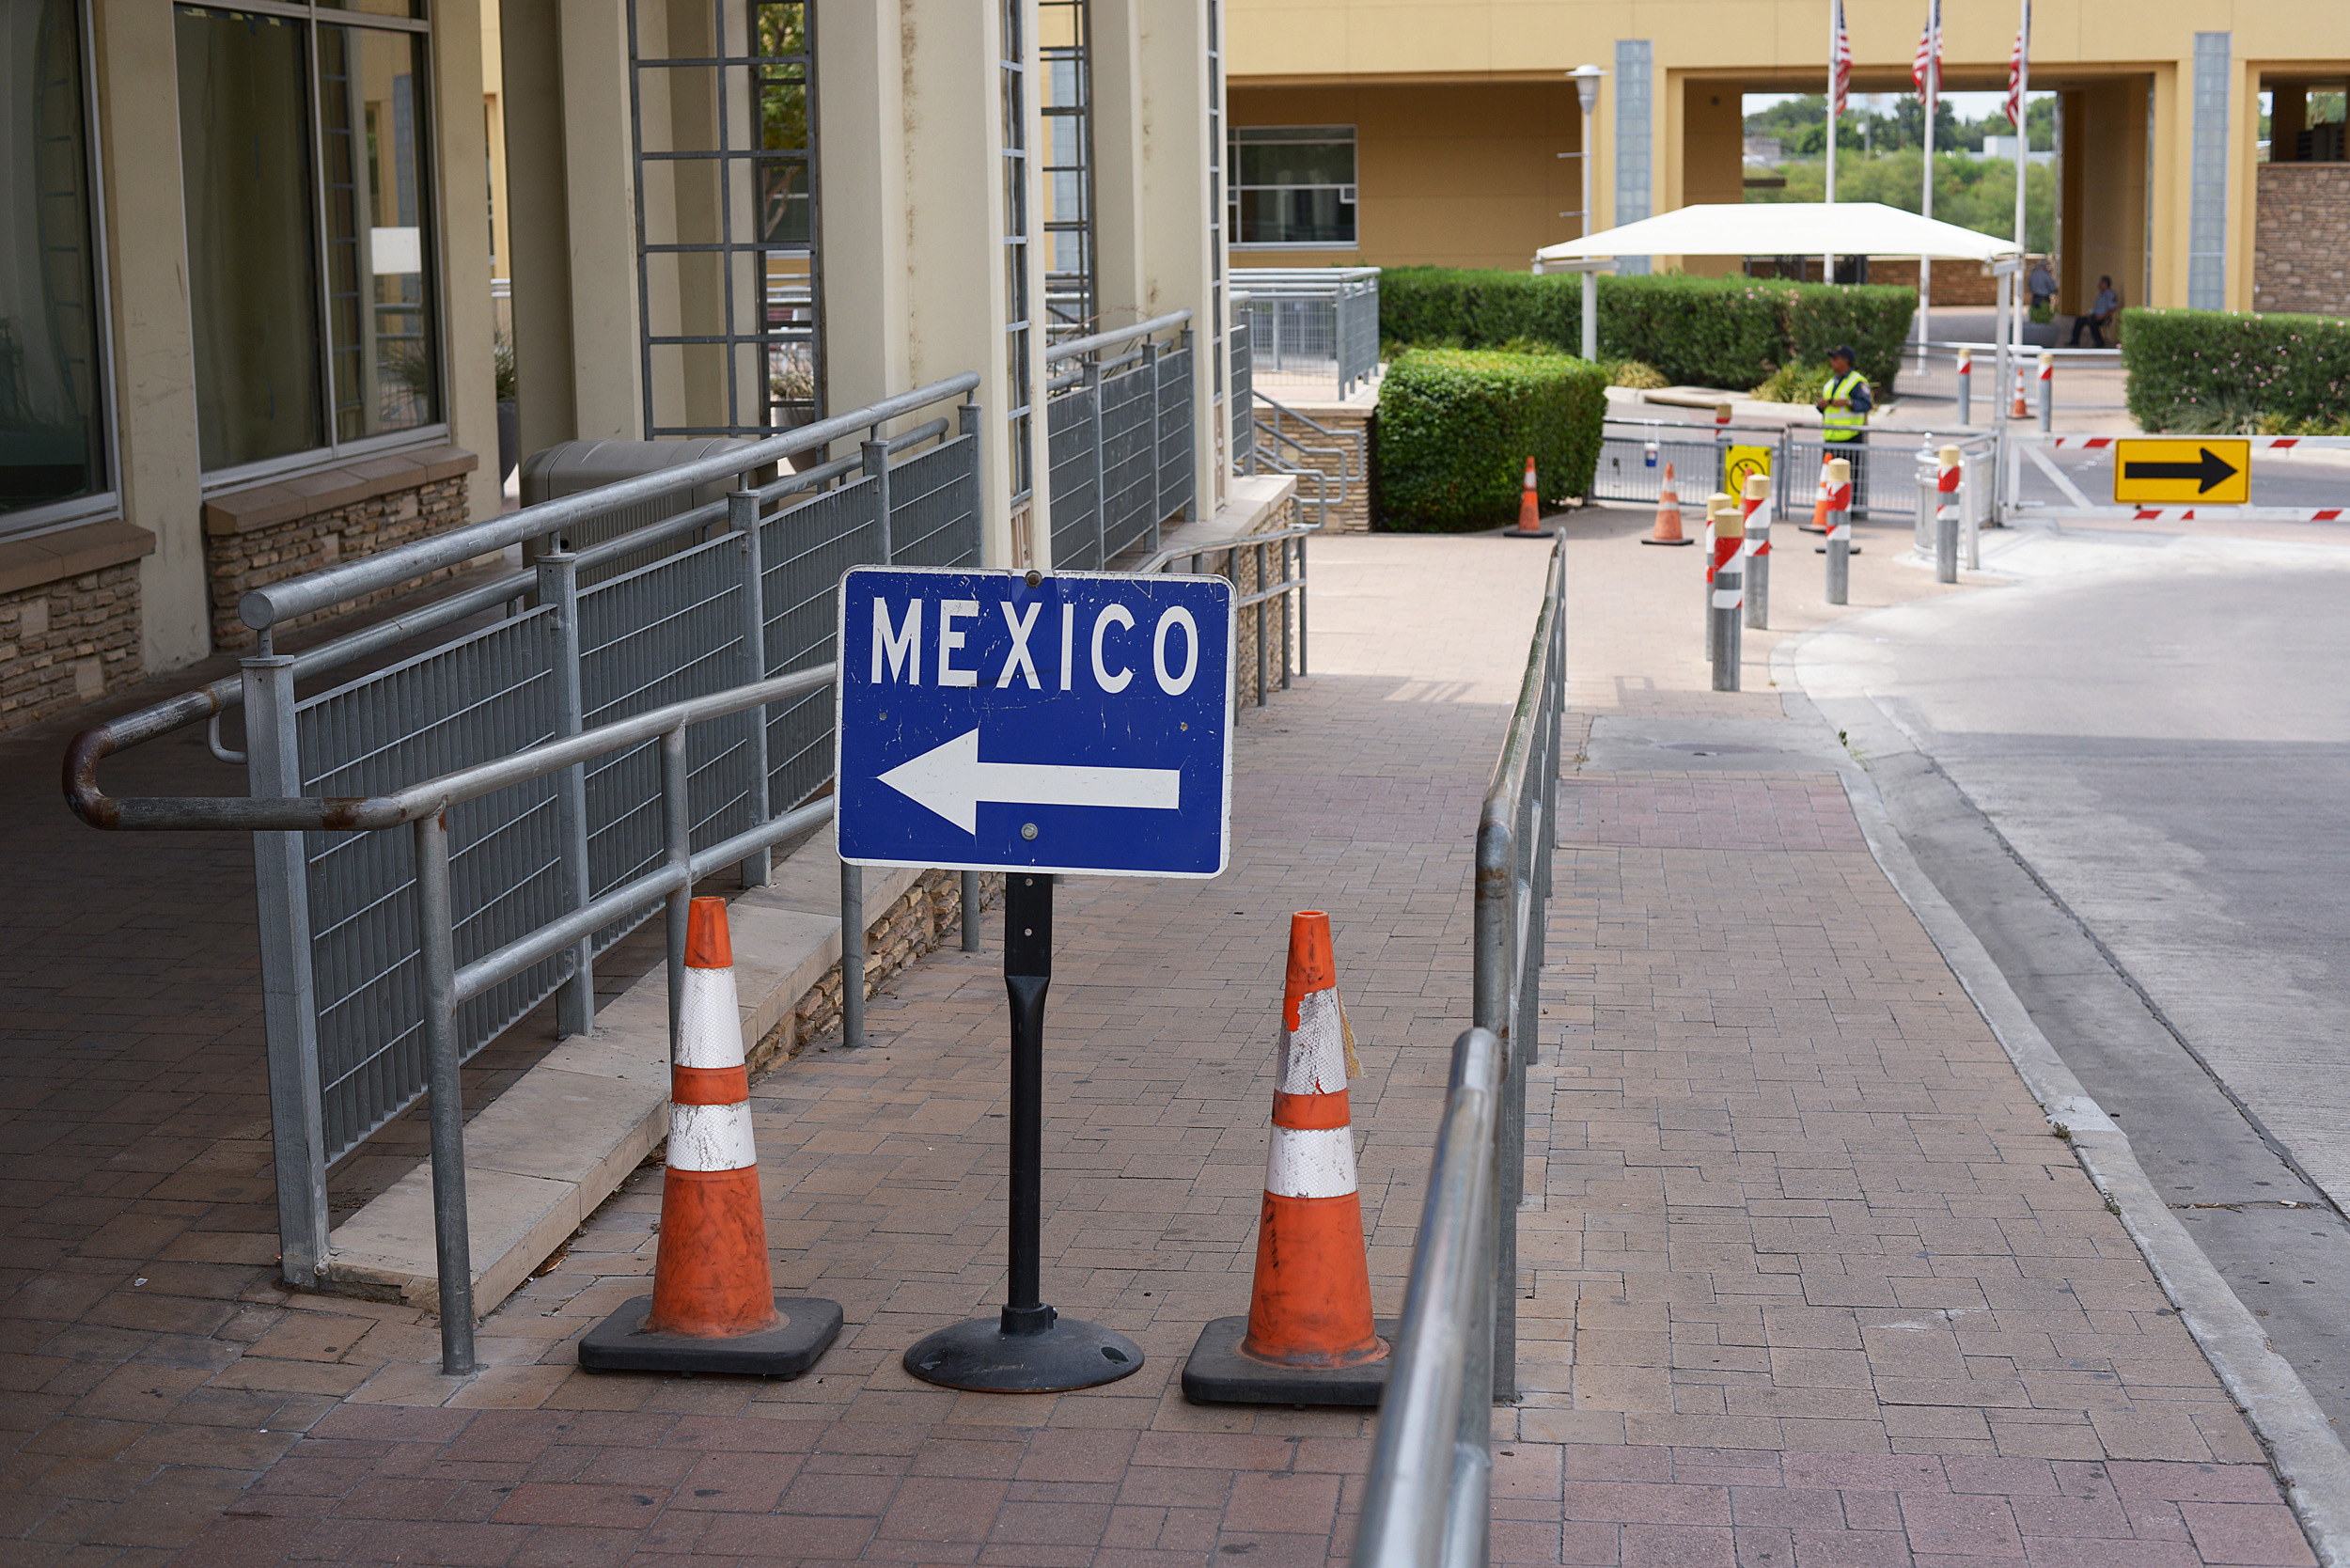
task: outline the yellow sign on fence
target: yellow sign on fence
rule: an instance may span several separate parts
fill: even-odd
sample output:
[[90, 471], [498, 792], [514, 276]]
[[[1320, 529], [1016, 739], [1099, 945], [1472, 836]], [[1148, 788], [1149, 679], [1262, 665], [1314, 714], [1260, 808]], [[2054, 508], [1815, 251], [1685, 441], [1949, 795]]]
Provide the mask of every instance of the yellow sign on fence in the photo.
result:
[[2119, 439], [2114, 444], [2114, 500], [2120, 504], [2147, 505], [2169, 504], [2240, 505], [2248, 503], [2250, 442], [2244, 439], [2218, 438]]
[[1734, 498], [1743, 495], [1745, 480], [1748, 475], [1760, 475], [1767, 478], [1771, 472], [1773, 449], [1770, 446], [1732, 445], [1726, 449], [1723, 491]]

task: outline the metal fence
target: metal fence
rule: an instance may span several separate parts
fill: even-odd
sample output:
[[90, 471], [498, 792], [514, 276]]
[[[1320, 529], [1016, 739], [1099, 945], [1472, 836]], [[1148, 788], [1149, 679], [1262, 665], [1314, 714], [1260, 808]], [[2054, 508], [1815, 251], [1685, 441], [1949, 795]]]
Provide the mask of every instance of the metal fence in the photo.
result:
[[1329, 377], [1340, 400], [1376, 376], [1379, 363], [1379, 268], [1234, 269], [1234, 319], [1246, 318], [1252, 331], [1254, 369], [1261, 375]]
[[1646, 502], [1659, 501], [1665, 467], [1671, 464], [1683, 505], [1701, 507], [1708, 494], [1730, 491], [1727, 472], [1736, 447], [1763, 447], [1768, 453], [1781, 514], [1807, 516], [1825, 458], [1844, 457], [1852, 467], [1855, 515], [1880, 521], [1914, 521], [1919, 513], [1913, 477], [1919, 450], [1956, 441], [1969, 453], [1970, 515], [1978, 525], [1995, 525], [1993, 475], [1997, 462], [1990, 434], [1978, 431], [1946, 435], [1904, 429], [1872, 427], [1863, 440], [1829, 444], [1816, 426], [1728, 425], [1608, 418], [1604, 424], [1601, 449], [1592, 484], [1592, 499]]
[[1476, 853], [1473, 1028], [1456, 1043], [1446, 1112], [1430, 1183], [1353, 1560], [1359, 1568], [1480, 1568], [1486, 1560], [1492, 1404], [1516, 1400], [1517, 1213], [1523, 1199], [1527, 1072], [1537, 1054], [1566, 700], [1563, 541], [1555, 544], [1517, 704], [1481, 808]]
[[[1222, 573], [1235, 584], [1235, 630], [1253, 629], [1254, 706], [1265, 706], [1277, 659], [1279, 689], [1290, 690], [1293, 676], [1307, 675], [1307, 540], [1320, 525], [1301, 525], [1249, 535], [1210, 545], [1171, 547], [1155, 553], [1134, 569], [1137, 576], [1156, 573], [1183, 559], [1191, 572], [1199, 572], [1203, 558], [1222, 556]], [[1240, 613], [1253, 610], [1253, 628], [1244, 628]], [[1243, 695], [1235, 682], [1235, 706]]]
[[[98, 827], [259, 827], [242, 808], [271, 801], [306, 801], [316, 821], [256, 837], [257, 882], [284, 1277], [314, 1283], [327, 1254], [326, 1168], [428, 1090], [429, 977], [415, 845], [349, 820], [350, 803], [544, 745], [834, 659], [834, 586], [850, 564], [977, 565], [979, 556], [977, 377], [966, 375], [714, 457], [555, 501], [247, 593], [240, 610], [263, 641], [239, 675], [77, 736], [69, 762], [74, 808]], [[449, 938], [457, 964], [469, 966], [593, 907], [599, 919], [467, 993], [451, 1024], [461, 1059], [552, 995], [566, 1034], [592, 1026], [594, 955], [653, 913], [658, 898], [615, 899], [677, 854], [668, 809], [682, 808], [653, 729], [633, 744], [598, 749], [452, 806], [446, 820]], [[796, 685], [677, 732], [695, 810], [682, 826], [693, 854], [739, 838], [820, 792], [830, 774], [832, 702], [816, 685]], [[95, 768], [107, 753], [209, 719], [216, 754], [247, 766], [250, 797], [118, 803], [99, 792]], [[271, 628], [526, 541], [540, 547], [534, 567], [292, 657], [271, 651]], [[825, 450], [836, 440], [859, 440], [861, 448], [574, 553], [563, 536], [616, 510]], [[302, 696], [295, 683], [505, 604], [506, 617], [382, 669]], [[582, 586], [594, 566], [660, 545], [668, 553], [631, 571]], [[246, 752], [227, 752], [217, 735], [221, 711], [243, 704]], [[952, 416], [886, 438], [883, 427], [950, 401]], [[765, 879], [764, 846], [744, 853], [745, 876]]]
[[1193, 390], [1196, 359], [1189, 310], [1181, 310], [1134, 326], [1055, 344], [1046, 351], [1049, 390], [1045, 413], [1053, 558], [1056, 570], [1100, 570], [1129, 550], [1157, 547], [1163, 522], [1196, 515]]
[[1255, 452], [1255, 426], [1253, 418], [1253, 340], [1245, 308], [1249, 296], [1235, 294], [1230, 333], [1230, 424], [1233, 445], [1230, 464], [1233, 471], [1255, 472], [1250, 460]]

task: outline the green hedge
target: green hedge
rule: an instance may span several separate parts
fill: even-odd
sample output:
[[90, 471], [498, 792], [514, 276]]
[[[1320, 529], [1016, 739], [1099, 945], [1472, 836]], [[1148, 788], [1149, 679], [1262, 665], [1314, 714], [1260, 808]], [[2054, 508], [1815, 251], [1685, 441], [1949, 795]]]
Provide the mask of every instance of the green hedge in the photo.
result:
[[2123, 312], [2121, 337], [2128, 410], [2144, 430], [2212, 432], [2311, 422], [2330, 427], [2350, 414], [2350, 321], [2323, 316], [2134, 308]]
[[[1673, 382], [1742, 390], [1762, 383], [1783, 363], [1824, 361], [1827, 349], [1845, 341], [1855, 346], [1862, 372], [1880, 390], [1890, 390], [1915, 306], [1915, 290], [1902, 287], [1810, 285], [1739, 278], [1715, 279], [1668, 275], [1599, 278], [1599, 350], [1604, 358], [1645, 361]], [[1580, 279], [1572, 274], [1413, 267], [1383, 269], [1380, 285], [1382, 339], [1402, 346], [1446, 344], [1479, 350], [1527, 337], [1574, 351], [1581, 345]]]
[[1565, 354], [1421, 349], [1395, 358], [1382, 382], [1376, 441], [1381, 519], [1384, 527], [1424, 531], [1466, 531], [1512, 522], [1519, 510], [1526, 458], [1536, 459], [1540, 496], [1546, 508], [1589, 493], [1599, 452], [1606, 380], [1599, 367]]

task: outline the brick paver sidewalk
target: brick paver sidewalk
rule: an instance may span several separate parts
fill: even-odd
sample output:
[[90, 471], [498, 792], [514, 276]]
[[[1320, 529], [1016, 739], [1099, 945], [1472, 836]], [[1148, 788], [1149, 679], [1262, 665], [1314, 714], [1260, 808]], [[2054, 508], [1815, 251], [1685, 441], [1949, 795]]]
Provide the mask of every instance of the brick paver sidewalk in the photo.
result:
[[[850, 1325], [815, 1373], [794, 1384], [579, 1374], [568, 1341], [631, 1293], [650, 1268], [657, 1184], [641, 1176], [481, 1331], [490, 1371], [460, 1384], [437, 1376], [431, 1325], [408, 1309], [279, 1293], [251, 1252], [268, 1194], [249, 1160], [234, 1198], [157, 1196], [151, 1151], [175, 1136], [201, 1152], [252, 1142], [258, 1099], [213, 1106], [194, 1048], [141, 1080], [140, 1121], [119, 1095], [62, 1084], [12, 1099], [10, 1192], [41, 1180], [38, 1129], [122, 1126], [53, 1194], [8, 1215], [26, 1250], [0, 1308], [20, 1448], [7, 1463], [8, 1562], [767, 1563], [888, 1560], [1027, 1565], [1324, 1562], [1348, 1552], [1371, 1423], [1342, 1412], [1190, 1407], [1173, 1382], [1200, 1322], [1246, 1305], [1287, 913], [1327, 907], [1366, 1072], [1354, 1095], [1378, 1309], [1399, 1306], [1449, 1042], [1467, 1013], [1469, 834], [1523, 656], [1543, 552], [1508, 541], [1378, 536], [1315, 546], [1314, 678], [1243, 724], [1232, 872], [1212, 884], [1070, 883], [1048, 1027], [1046, 1297], [1137, 1338], [1150, 1361], [1125, 1382], [1055, 1398], [955, 1395], [910, 1380], [897, 1357], [917, 1337], [1001, 1297], [1004, 1019], [995, 955], [935, 954], [874, 1002], [870, 1049], [809, 1055], [754, 1087], [773, 1239], [783, 1281], [841, 1300]], [[1497, 1412], [1496, 1560], [1588, 1564], [2302, 1563], [2310, 1557], [2248, 1434], [2131, 1248], [1861, 843], [1834, 773], [1796, 757], [1727, 775], [1714, 759], [1656, 749], [1655, 765], [1578, 775], [1566, 788], [1543, 1060], [1532, 1088], [1519, 1408]], [[1696, 654], [1694, 553], [1637, 549], [1646, 520], [1612, 513], [1572, 522], [1576, 717], [1782, 722], [1752, 633], [1747, 695], [1711, 695]], [[246, 976], [224, 986], [201, 951], [157, 974], [126, 938], [89, 993], [182, 995], [190, 1019], [230, 1011], [207, 1040], [250, 1029]], [[228, 1254], [199, 1277], [86, 1245], [117, 1211], [191, 1202], [172, 1243]], [[1933, 589], [1879, 546], [1856, 562], [1856, 597], [1876, 604]], [[1814, 557], [1781, 555], [1780, 619], [1810, 620]], [[86, 1205], [110, 1183], [125, 1196], [104, 1220]], [[118, 892], [104, 932], [133, 923]]]

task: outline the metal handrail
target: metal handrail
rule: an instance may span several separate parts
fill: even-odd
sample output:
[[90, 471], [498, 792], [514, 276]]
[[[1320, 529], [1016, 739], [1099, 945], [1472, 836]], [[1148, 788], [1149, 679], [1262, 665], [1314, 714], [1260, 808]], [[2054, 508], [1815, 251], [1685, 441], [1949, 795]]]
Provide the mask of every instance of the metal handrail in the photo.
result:
[[618, 509], [713, 482], [813, 450], [943, 400], [978, 389], [978, 374], [966, 372], [843, 415], [696, 461], [556, 499], [359, 558], [349, 563], [249, 589], [240, 601], [240, 618], [257, 631], [371, 593], [386, 590], [433, 572], [562, 530]]
[[[458, 1376], [474, 1371], [474, 1303], [464, 1174], [461, 1063], [455, 1009], [639, 908], [666, 899], [672, 1031], [681, 995], [688, 900], [697, 880], [817, 826], [834, 812], [830, 795], [784, 813], [697, 854], [691, 847], [685, 731], [690, 726], [830, 687], [838, 666], [827, 664], [670, 705], [379, 795], [362, 798], [169, 797], [117, 799], [97, 794], [104, 825], [132, 830], [383, 831], [409, 825], [415, 835], [417, 926], [427, 997], [424, 1018], [430, 1071], [431, 1169], [444, 1373]], [[661, 794], [667, 852], [660, 866], [462, 967], [455, 965], [446, 811], [457, 806], [655, 738], [662, 746]], [[82, 776], [95, 793], [95, 756]]]
[[1564, 536], [1553, 550], [1543, 595], [1512, 719], [1482, 805], [1477, 839], [1474, 903], [1473, 1021], [1501, 1040], [1505, 1055], [1501, 1131], [1496, 1150], [1500, 1221], [1494, 1231], [1493, 1273], [1506, 1286], [1496, 1298], [1493, 1397], [1498, 1403], [1516, 1399], [1516, 1212], [1522, 1198], [1527, 1074], [1539, 1051], [1542, 969], [1544, 960], [1565, 701]]
[[1496, 1223], [1496, 1197], [1493, 1153], [1502, 1097], [1503, 1047], [1493, 1032], [1474, 1027], [1458, 1037], [1415, 1248], [1409, 1287], [1398, 1333], [1352, 1561], [1355, 1568], [1481, 1568], [1486, 1560], [1491, 1458], [1491, 1420], [1484, 1394], [1494, 1353], [1492, 1327], [1495, 1278], [1480, 1243]]
[[1352, 1560], [1356, 1568], [1480, 1568], [1486, 1560], [1490, 1491], [1491, 1406], [1515, 1401], [1516, 1214], [1523, 1182], [1526, 1072], [1535, 1057], [1564, 711], [1564, 540], [1555, 545], [1516, 708], [1484, 801], [1477, 840], [1474, 931], [1474, 1025], [1457, 1040], [1442, 1122]]
[[[1224, 554], [1227, 571], [1237, 580], [1239, 551], [1255, 551], [1257, 589], [1234, 599], [1234, 611], [1255, 608], [1257, 666], [1256, 706], [1266, 706], [1271, 673], [1268, 641], [1269, 604], [1279, 600], [1280, 689], [1292, 689], [1291, 657], [1292, 615], [1295, 637], [1295, 677], [1304, 678], [1308, 672], [1307, 565], [1305, 541], [1322, 529], [1318, 523], [1241, 536], [1214, 543], [1167, 546], [1154, 553], [1133, 570], [1137, 576], [1160, 572], [1175, 560], [1188, 559], [1197, 573], [1200, 556]], [[1281, 578], [1272, 581], [1266, 550], [1278, 545]]]
[[1048, 347], [1044, 358], [1048, 365], [1095, 353], [1188, 323], [1192, 319], [1192, 310], [1184, 308], [1129, 326], [1072, 339]]

